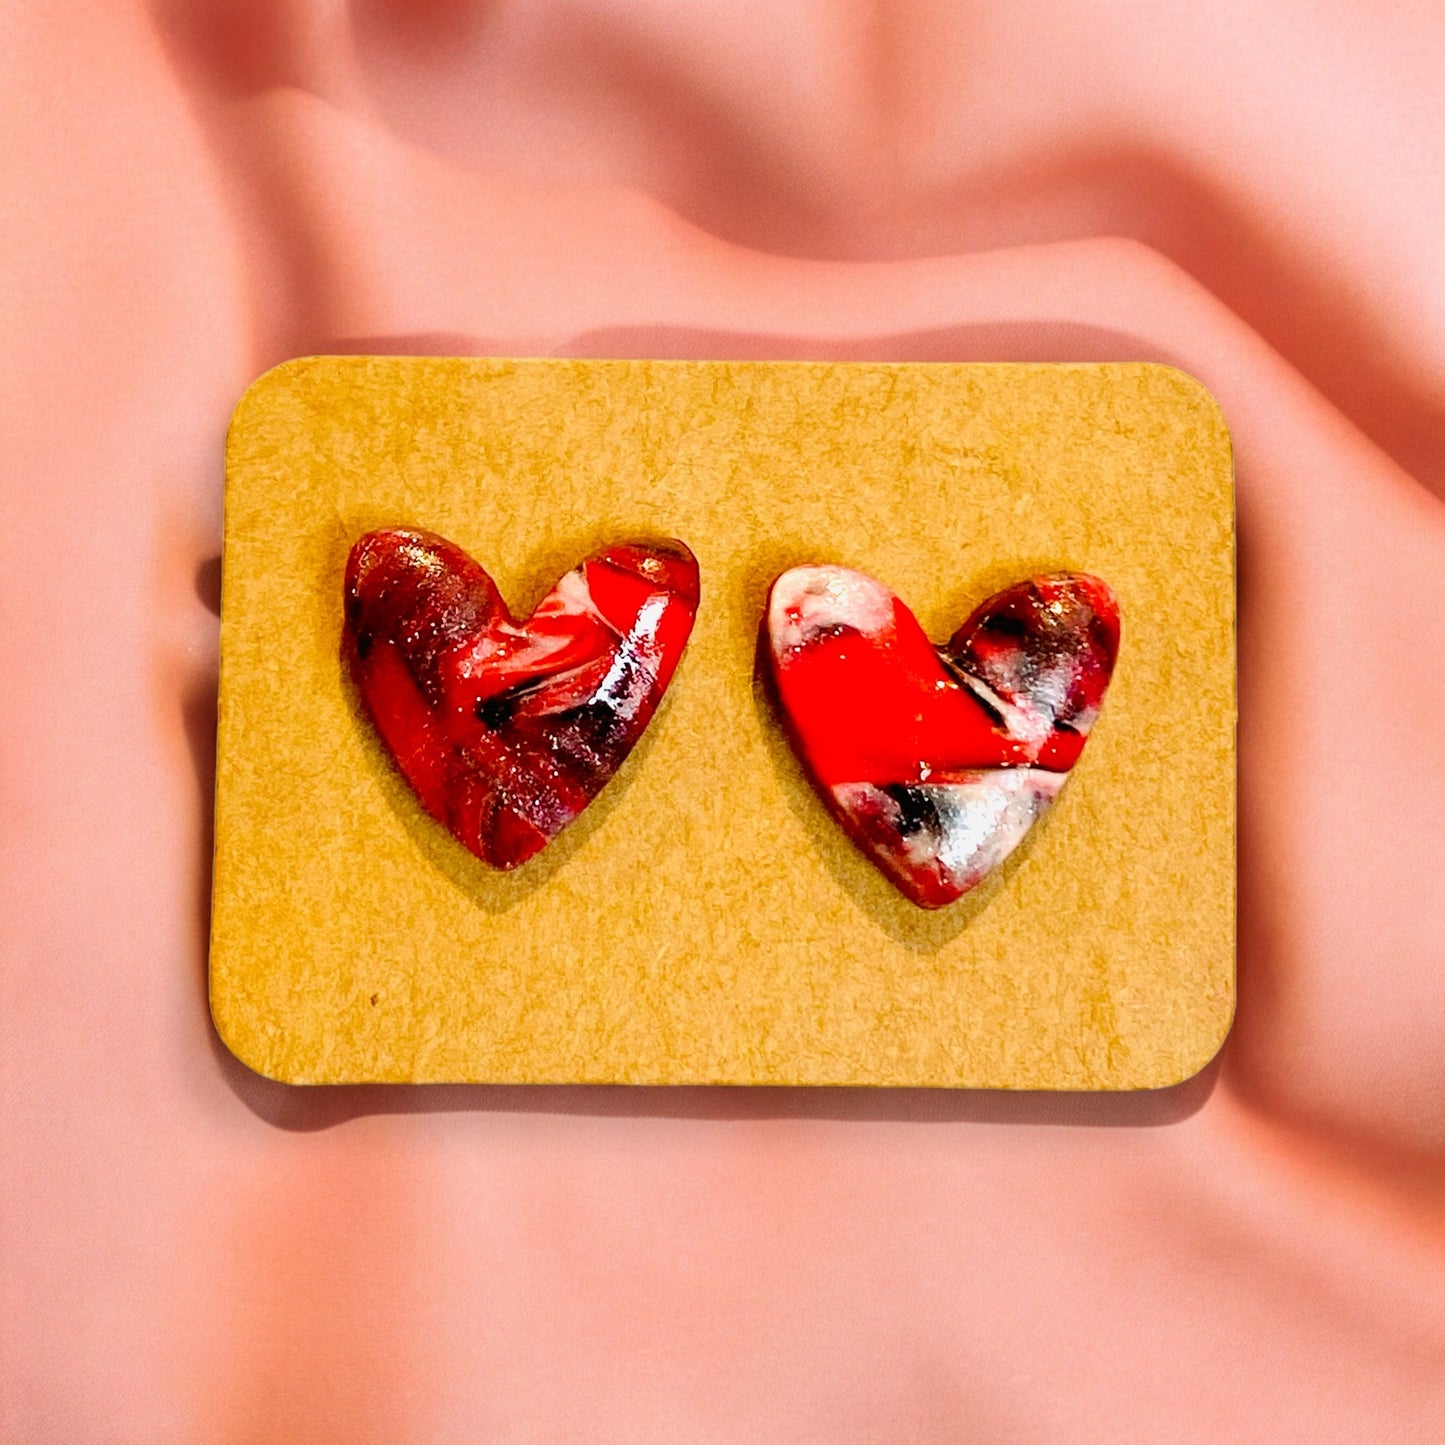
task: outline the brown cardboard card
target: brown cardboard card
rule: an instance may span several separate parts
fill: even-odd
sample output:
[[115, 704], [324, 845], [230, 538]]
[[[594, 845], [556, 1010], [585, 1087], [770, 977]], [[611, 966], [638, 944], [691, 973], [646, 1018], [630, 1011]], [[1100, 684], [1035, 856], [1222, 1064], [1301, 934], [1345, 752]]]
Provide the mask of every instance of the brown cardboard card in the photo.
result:
[[[237, 406], [228, 445], [210, 1002], [222, 1039], [251, 1068], [287, 1082], [431, 1081], [830, 1084], [1121, 1090], [1167, 1085], [1195, 1073], [1219, 1048], [1233, 1015], [1235, 925], [1235, 693], [1232, 463], [1227, 427], [1208, 392], [1182, 372], [1156, 365], [700, 363], [333, 357], [293, 361], [262, 376]], [[1029, 574], [1071, 568], [1105, 577], [1120, 599], [1124, 642], [1102, 716], [1058, 803], [1003, 868], [962, 901], [933, 914], [913, 907], [852, 847], [809, 787], [753, 675], [763, 596], [780, 570], [814, 560], [861, 568], [892, 588], [941, 640], [988, 594]], [[356, 537], [383, 524], [426, 527], [468, 549], [522, 616], [574, 562], [615, 539], [679, 536], [701, 562], [702, 601], [690, 647], [649, 732], [598, 799], [542, 854], [513, 873], [491, 872], [426, 815], [371, 733], [339, 659], [343, 564]]]

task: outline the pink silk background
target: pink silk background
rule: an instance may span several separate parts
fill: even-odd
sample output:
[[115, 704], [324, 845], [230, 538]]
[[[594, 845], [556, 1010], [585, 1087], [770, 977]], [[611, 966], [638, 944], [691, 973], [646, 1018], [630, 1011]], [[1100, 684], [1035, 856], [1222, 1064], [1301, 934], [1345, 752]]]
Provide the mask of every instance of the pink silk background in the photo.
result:
[[[641, 1439], [1445, 1439], [1445, 248], [1445, 18], [1423, 3], [848, 0], [353, 0], [12, 0], [0, 25], [3, 289], [0, 767], [1, 1104], [0, 1433], [6, 1441], [452, 1441], [493, 1437]], [[1238, 454], [1243, 711], [1240, 1008], [1232, 1043], [1200, 1080], [1153, 1097], [1067, 1099], [934, 1094], [480, 1089], [291, 1091], [250, 1076], [216, 1044], [204, 1000], [223, 428], [244, 386], [283, 357], [334, 350], [935, 359], [1169, 359], [1205, 380], [1230, 418]]]

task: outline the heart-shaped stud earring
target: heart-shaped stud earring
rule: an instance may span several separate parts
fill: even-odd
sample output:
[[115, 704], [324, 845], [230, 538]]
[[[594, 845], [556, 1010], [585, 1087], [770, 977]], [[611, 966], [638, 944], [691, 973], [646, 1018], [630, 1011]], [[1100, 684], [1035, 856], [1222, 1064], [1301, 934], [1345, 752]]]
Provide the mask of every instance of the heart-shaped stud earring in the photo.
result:
[[1061, 572], [1022, 580], [982, 603], [944, 646], [932, 645], [908, 607], [872, 577], [840, 566], [805, 566], [781, 574], [770, 589], [764, 622], [767, 665], [775, 699], [796, 751], [827, 806], [862, 851], [912, 902], [928, 909], [952, 903], [1001, 863], [1054, 802], [1096, 719], [1114, 667], [1120, 637], [1115, 596], [1103, 581], [1081, 573]]
[[681, 542], [615, 544], [566, 573], [526, 621], [515, 621], [488, 574], [458, 546], [429, 532], [390, 528], [365, 535], [352, 548], [345, 572], [343, 652], [366, 713], [391, 756], [427, 811], [475, 855], [497, 869], [511, 869], [531, 858], [579, 814], [611, 778], [645, 730], [670, 682], [690, 634], [699, 600], [699, 566]]

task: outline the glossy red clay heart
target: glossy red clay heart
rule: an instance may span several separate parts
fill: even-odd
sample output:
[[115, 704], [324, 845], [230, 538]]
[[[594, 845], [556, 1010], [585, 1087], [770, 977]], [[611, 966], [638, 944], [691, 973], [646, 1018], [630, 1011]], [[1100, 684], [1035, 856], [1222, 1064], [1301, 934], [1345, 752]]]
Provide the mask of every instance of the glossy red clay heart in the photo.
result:
[[680, 542], [618, 544], [588, 559], [563, 577], [525, 622], [515, 621], [488, 574], [458, 546], [428, 532], [393, 529], [369, 533], [354, 545], [346, 567], [343, 651], [365, 710], [392, 757], [428, 812], [481, 860], [499, 869], [512, 869], [537, 853], [585, 808], [609, 780], [645, 731], [673, 675], [692, 628], [700, 592], [697, 560]]
[[828, 807], [860, 848], [911, 901], [927, 909], [952, 903], [1002, 862], [1055, 800], [1095, 721], [1114, 668], [1119, 639], [1118, 605], [1106, 583], [1085, 574], [1062, 572], [1021, 581], [983, 602], [944, 646], [933, 646], [908, 608], [874, 578], [839, 566], [809, 566], [786, 571], [772, 586], [765, 615], [765, 652], [777, 705], [801, 759]]

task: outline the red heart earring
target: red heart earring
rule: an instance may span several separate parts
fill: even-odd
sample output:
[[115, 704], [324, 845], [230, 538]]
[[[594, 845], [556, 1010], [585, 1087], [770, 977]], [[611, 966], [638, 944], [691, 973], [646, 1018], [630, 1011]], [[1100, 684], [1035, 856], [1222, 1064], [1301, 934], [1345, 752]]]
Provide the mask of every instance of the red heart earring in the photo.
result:
[[483, 861], [499, 869], [512, 869], [537, 853], [586, 807], [618, 769], [646, 728], [667, 688], [690, 635], [699, 599], [698, 565], [681, 542], [617, 544], [586, 560], [562, 578], [526, 621], [515, 621], [488, 574], [460, 548], [431, 532], [391, 529], [369, 533], [354, 544], [345, 571], [343, 652], [367, 716], [426, 811]]
[[906, 605], [870, 576], [838, 566], [806, 566], [781, 574], [770, 589], [764, 622], [767, 663], [775, 699], [796, 751], [825, 803], [860, 849], [912, 902], [929, 909], [952, 903], [1003, 861], [1054, 802], [1093, 725], [1113, 672], [1119, 641], [1119, 612], [1113, 593], [1099, 578], [1067, 571], [1019, 581], [981, 604], [944, 646], [933, 646]]

